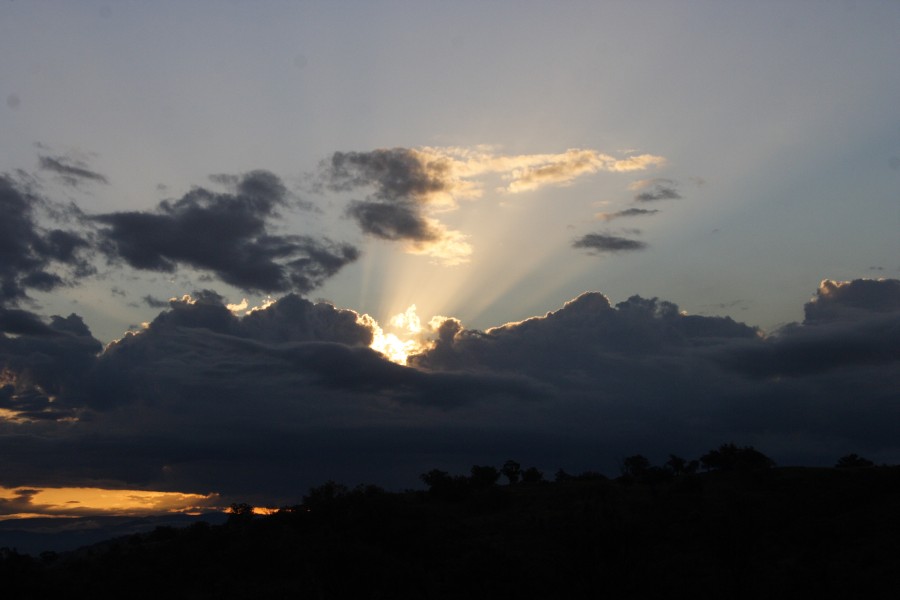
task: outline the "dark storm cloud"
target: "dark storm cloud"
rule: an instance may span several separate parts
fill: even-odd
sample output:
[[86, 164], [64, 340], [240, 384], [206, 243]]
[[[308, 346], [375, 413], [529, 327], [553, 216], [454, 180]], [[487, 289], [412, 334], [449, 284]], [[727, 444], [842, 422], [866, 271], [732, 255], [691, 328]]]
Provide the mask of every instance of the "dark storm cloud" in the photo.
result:
[[38, 215], [54, 210], [49, 202], [6, 175], [0, 175], [0, 304], [17, 302], [27, 297], [27, 289], [49, 291], [68, 282], [56, 269], [60, 267], [76, 278], [94, 272], [88, 261], [89, 242], [76, 232], [59, 229], [46, 229], [38, 224]]
[[[110, 397], [108, 388], [103, 407], [115, 406], [125, 398], [160, 399], [147, 397], [161, 380], [168, 380], [167, 395], [176, 389], [204, 390], [192, 393], [222, 398], [240, 395], [275, 398], [317, 396], [326, 390], [364, 397], [370, 395], [392, 402], [428, 403], [439, 408], [453, 407], [476, 398], [508, 392], [533, 396], [537, 391], [520, 377], [449, 377], [439, 374], [428, 374], [398, 366], [371, 349], [372, 331], [358, 320], [357, 312], [337, 309], [326, 303], [314, 304], [297, 296], [286, 296], [268, 308], [238, 318], [225, 308], [222, 298], [210, 291], [202, 291], [185, 300], [170, 302], [170, 310], [163, 312], [141, 333], [128, 336], [110, 345], [100, 361], [99, 370], [108, 374], [131, 373], [127, 389], [113, 390], [120, 398]], [[164, 358], [168, 367], [161, 369], [155, 361], [145, 362], [148, 357]]]
[[19, 310], [0, 309], [0, 371], [6, 375], [0, 383], [6, 394], [0, 394], [0, 407], [12, 411], [20, 418], [35, 420], [55, 420], [69, 417], [75, 414], [76, 405], [81, 402], [85, 375], [91, 371], [102, 346], [91, 334], [81, 318], [73, 314], [66, 318], [54, 316], [48, 325], [35, 315]]
[[364, 201], [354, 201], [347, 209], [348, 216], [354, 218], [365, 233], [390, 240], [436, 241], [442, 234], [425, 219], [424, 208], [428, 204], [430, 194], [449, 190], [451, 186], [447, 179], [447, 167], [439, 162], [425, 163], [416, 151], [402, 148], [376, 150], [369, 152], [337, 152], [321, 166], [326, 185], [334, 191], [351, 191], [361, 188], [371, 188], [375, 191]]
[[648, 216], [661, 212], [655, 209], [652, 210], [635, 208], [631, 208], [611, 213], [599, 213], [597, 217], [605, 221], [611, 221], [619, 218], [641, 216]]
[[826, 280], [821, 283], [815, 297], [804, 306], [805, 319], [803, 323], [810, 324], [846, 320], [851, 320], [860, 313], [895, 313], [900, 311], [900, 280], [883, 280], [860, 279], [849, 282], [838, 282]]
[[335, 152], [330, 160], [322, 164], [328, 187], [337, 191], [350, 191], [362, 187], [375, 187], [374, 196], [382, 201], [391, 202], [403, 202], [421, 200], [430, 194], [449, 189], [450, 185], [447, 180], [447, 166], [440, 162], [424, 163], [419, 154], [412, 150], [404, 148], [380, 149], [368, 152]]
[[43, 322], [39, 316], [28, 311], [16, 309], [6, 309], [0, 306], [0, 333], [5, 333], [17, 335], [45, 335], [52, 334], [52, 330]]
[[[411, 368], [390, 363], [369, 348], [373, 333], [357, 313], [289, 296], [269, 307], [239, 318], [228, 311], [217, 293], [206, 290], [172, 303], [143, 332], [122, 338], [99, 357], [71, 370], [81, 374], [58, 385], [55, 403], [20, 381], [15, 392], [0, 385], [1, 407], [34, 417], [27, 423], [0, 422], [0, 481], [29, 487], [104, 479], [151, 489], [252, 494], [293, 502], [308, 487], [330, 478], [403, 487], [417, 484], [417, 475], [433, 467], [465, 472], [471, 464], [499, 463], [511, 457], [548, 469], [598, 469], [614, 475], [620, 457], [639, 452], [661, 462], [671, 452], [694, 457], [726, 441], [756, 446], [782, 463], [829, 464], [848, 452], [861, 452], [877, 461], [900, 462], [900, 354], [900, 303], [892, 300], [897, 280], [823, 284], [806, 321], [769, 336], [730, 318], [687, 315], [671, 302], [634, 296], [615, 305], [598, 292], [586, 293], [548, 314], [484, 331], [466, 329], [458, 320], [444, 320], [433, 347], [410, 359]], [[42, 328], [20, 314], [6, 314], [6, 322], [31, 334], [1, 339], [4, 356], [32, 364], [60, 343], [53, 369], [69, 363], [62, 356], [91, 356], [85, 328], [78, 318], [58, 319]], [[72, 424], [49, 419], [56, 405], [82, 419]], [[820, 317], [828, 303], [831, 317]]]
[[589, 233], [574, 241], [572, 247], [578, 249], [587, 249], [593, 254], [642, 250], [648, 247], [646, 243], [641, 241], [608, 234], [596, 233]]
[[54, 157], [41, 155], [39, 158], [39, 164], [41, 169], [50, 171], [56, 173], [62, 180], [70, 185], [76, 186], [81, 183], [87, 181], [108, 184], [108, 179], [103, 175], [87, 168], [87, 166], [79, 161], [74, 161], [65, 157]]
[[355, 219], [364, 232], [383, 239], [394, 240], [408, 239], [418, 241], [433, 241], [439, 238], [440, 234], [424, 219], [417, 207], [412, 203], [390, 204], [381, 202], [353, 201], [347, 210], [347, 214]]
[[663, 178], [658, 178], [643, 182], [642, 189], [646, 190], [639, 193], [634, 196], [634, 200], [638, 202], [650, 202], [662, 200], [677, 199], [683, 198], [678, 191], [676, 182], [672, 180]]
[[122, 212], [94, 216], [93, 220], [101, 225], [101, 248], [112, 260], [119, 259], [138, 269], [172, 272], [181, 264], [212, 272], [223, 281], [245, 290], [266, 292], [291, 291], [310, 292], [359, 256], [358, 250], [351, 245], [303, 235], [275, 235], [270, 231], [278, 209], [286, 204], [287, 191], [278, 177], [266, 171], [254, 171], [234, 181], [234, 193], [216, 193], [198, 187], [178, 200], [161, 202], [155, 212]]
[[768, 377], [783, 376], [799, 376], [810, 373], [819, 373], [851, 367], [886, 366], [900, 362], [900, 280], [881, 280], [860, 279], [848, 282], [822, 281], [814, 299], [804, 305], [805, 318], [802, 325], [792, 324], [783, 328], [760, 346], [737, 350], [733, 357], [729, 357], [731, 367], [756, 376]]
[[445, 324], [433, 349], [412, 359], [413, 364], [434, 369], [480, 369], [517, 370], [545, 373], [550, 377], [594, 365], [602, 352], [623, 355], [697, 348], [736, 339], [755, 339], [757, 334], [755, 329], [726, 318], [682, 315], [674, 303], [635, 296], [613, 307], [605, 296], [597, 292], [588, 292], [569, 302], [562, 308], [543, 317], [538, 317], [481, 332], [463, 329], [454, 321]]

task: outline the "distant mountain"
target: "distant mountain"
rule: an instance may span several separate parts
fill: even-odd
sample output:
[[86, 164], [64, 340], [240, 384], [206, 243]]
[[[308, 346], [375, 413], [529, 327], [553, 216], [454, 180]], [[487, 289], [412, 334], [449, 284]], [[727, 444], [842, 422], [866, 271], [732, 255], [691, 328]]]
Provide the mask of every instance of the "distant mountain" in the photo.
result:
[[38, 518], [12, 519], [0, 521], [0, 548], [14, 549], [20, 553], [36, 556], [45, 551], [60, 552], [68, 551], [116, 537], [151, 531], [159, 526], [185, 527], [199, 521], [205, 521], [211, 524], [221, 524], [226, 520], [226, 514], [213, 512], [200, 515], [172, 514], [143, 517], [129, 517], [107, 516], [68, 518]]

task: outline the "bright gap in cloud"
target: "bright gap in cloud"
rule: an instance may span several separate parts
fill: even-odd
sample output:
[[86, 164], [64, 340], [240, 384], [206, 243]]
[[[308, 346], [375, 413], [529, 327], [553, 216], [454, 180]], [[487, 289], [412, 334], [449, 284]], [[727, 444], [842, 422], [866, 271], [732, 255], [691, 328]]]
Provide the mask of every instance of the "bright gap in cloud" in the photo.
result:
[[397, 364], [406, 365], [409, 356], [423, 352], [432, 347], [433, 343], [433, 335], [447, 317], [437, 316], [432, 317], [427, 326], [423, 326], [415, 304], [411, 304], [404, 312], [396, 314], [390, 318], [387, 333], [378, 323], [375, 319], [368, 315], [362, 315], [359, 321], [371, 328], [373, 335], [373, 341], [370, 347]]

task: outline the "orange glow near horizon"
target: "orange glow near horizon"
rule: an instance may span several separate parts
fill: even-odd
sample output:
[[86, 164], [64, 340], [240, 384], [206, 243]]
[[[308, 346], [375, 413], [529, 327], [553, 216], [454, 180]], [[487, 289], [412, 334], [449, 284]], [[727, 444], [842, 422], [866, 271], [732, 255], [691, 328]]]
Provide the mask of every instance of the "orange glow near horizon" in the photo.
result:
[[33, 517], [72, 517], [105, 515], [112, 516], [134, 516], [167, 513], [191, 513], [206, 510], [222, 510], [221, 499], [218, 494], [194, 494], [188, 493], [78, 487], [56, 488], [0, 487], [0, 520]]

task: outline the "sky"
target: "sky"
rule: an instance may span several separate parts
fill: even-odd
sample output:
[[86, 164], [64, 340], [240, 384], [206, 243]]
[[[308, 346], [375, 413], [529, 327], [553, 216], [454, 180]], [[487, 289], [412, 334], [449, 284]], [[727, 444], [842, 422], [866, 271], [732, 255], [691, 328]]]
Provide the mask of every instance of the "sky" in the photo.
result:
[[616, 471], [621, 458], [638, 452], [662, 463], [670, 452], [693, 457], [726, 441], [757, 446], [781, 464], [828, 465], [851, 451], [881, 462], [899, 462], [900, 302], [900, 6], [895, 2], [452, 2], [9, 2], [0, 4], [0, 452], [0, 517], [189, 510], [245, 501], [269, 506], [295, 502], [308, 487], [330, 479], [400, 488], [418, 485], [418, 474], [437, 467], [457, 472], [511, 458], [545, 469]]

